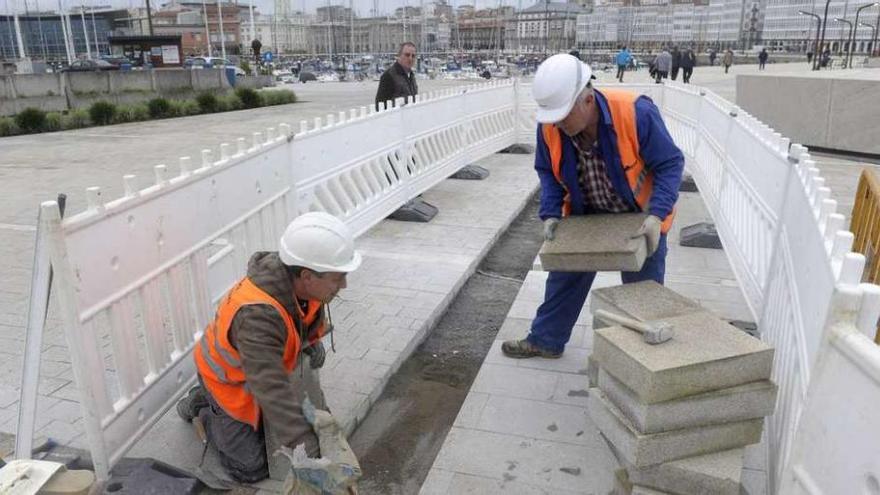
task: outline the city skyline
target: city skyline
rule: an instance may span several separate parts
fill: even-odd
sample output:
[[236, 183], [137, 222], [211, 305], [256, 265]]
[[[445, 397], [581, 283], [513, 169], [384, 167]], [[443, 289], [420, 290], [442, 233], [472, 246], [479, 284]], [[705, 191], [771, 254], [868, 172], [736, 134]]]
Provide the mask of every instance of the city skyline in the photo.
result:
[[[341, 5], [348, 7], [350, 3], [359, 17], [369, 17], [374, 4], [373, 0], [330, 0], [290, 0], [293, 11], [300, 11], [304, 9], [308, 13], [314, 13], [318, 7], [323, 7], [329, 5]], [[44, 12], [51, 11], [58, 12], [58, 2], [51, 0], [3, 0], [0, 4], [0, 14], [13, 14], [16, 10], [20, 14], [27, 12], [35, 12], [39, 9]], [[61, 4], [68, 10], [74, 10], [83, 5], [87, 8], [105, 6], [109, 6], [113, 8], [134, 8], [145, 7], [145, 1], [117, 0], [90, 0], [80, 1], [62, 0]], [[534, 0], [447, 0], [454, 8], [463, 5], [474, 5], [476, 9], [493, 8], [500, 6], [509, 6], [526, 8], [538, 2]], [[379, 14], [391, 14], [397, 8], [406, 6], [417, 7], [421, 5], [421, 0], [377, 0]], [[253, 0], [254, 6], [261, 14], [271, 15], [274, 11], [275, 0]], [[151, 8], [156, 9], [169, 2], [151, 0]], [[245, 0], [239, 0], [238, 4], [250, 4]], [[208, 4], [216, 2], [208, 0]], [[426, 0], [425, 4], [430, 3]]]

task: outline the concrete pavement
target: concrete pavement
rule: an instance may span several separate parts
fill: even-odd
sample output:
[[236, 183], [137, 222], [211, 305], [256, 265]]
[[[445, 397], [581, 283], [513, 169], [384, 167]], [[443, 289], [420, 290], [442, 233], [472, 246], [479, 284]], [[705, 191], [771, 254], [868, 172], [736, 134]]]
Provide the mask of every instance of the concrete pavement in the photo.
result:
[[[0, 431], [14, 433], [37, 208], [40, 201], [53, 198], [57, 192], [68, 192], [72, 212], [83, 208], [85, 187], [100, 185], [108, 198], [122, 193], [121, 175], [134, 172], [146, 183], [155, 164], [166, 163], [173, 169], [179, 156], [198, 156], [202, 148], [217, 149], [217, 145], [285, 121], [291, 124], [371, 103], [376, 83], [313, 84], [292, 86], [305, 103], [237, 112], [0, 139], [0, 269], [5, 283], [0, 292]], [[379, 226], [361, 240], [368, 256], [363, 279], [355, 278], [352, 287], [370, 287], [369, 296], [354, 291], [333, 314], [343, 322], [356, 315], [345, 330], [353, 340], [341, 349], [339, 360], [329, 362], [325, 382], [333, 391], [350, 427], [363, 413], [377, 388], [436, 319], [479, 254], [509, 219], [501, 215], [480, 216], [485, 203], [460, 203], [456, 195], [464, 186], [458, 181], [454, 191], [440, 186], [425, 194], [429, 201], [448, 206], [444, 223], [423, 232], [408, 225]], [[78, 400], [64, 337], [53, 306], [45, 333], [37, 428], [64, 444], [84, 445]], [[669, 256], [668, 285], [730, 319], [743, 314], [742, 296], [721, 252], [699, 254], [673, 249]], [[819, 164], [844, 212], [848, 215], [860, 163], [819, 157]], [[519, 164], [510, 168], [520, 175], [495, 184], [501, 197], [512, 195], [504, 210], [515, 211], [515, 197], [525, 197], [534, 178], [528, 163], [532, 158], [503, 156]], [[735, 93], [735, 79], [717, 67], [698, 67], [692, 80], [732, 99]], [[682, 198], [677, 226], [684, 226], [710, 217], [698, 207], [699, 197]], [[522, 330], [534, 313], [535, 295], [519, 300], [511, 310], [512, 325]], [[357, 339], [357, 328], [393, 330], [371, 341], [365, 355], [355, 356], [364, 345]], [[447, 269], [433, 278], [415, 278], [412, 287], [400, 283], [428, 265]], [[456, 81], [419, 81], [422, 91], [462, 84]], [[464, 221], [479, 224], [476, 236], [458, 236]], [[647, 70], [627, 74], [626, 81], [648, 82]], [[402, 272], [387, 271], [402, 259], [414, 263]], [[155, 445], [139, 452], [175, 447], [157, 438]], [[731, 74], [757, 71], [757, 67], [735, 65]], [[495, 161], [502, 155], [490, 158], [494, 177], [503, 175]], [[531, 274], [528, 284], [541, 286], [540, 275]], [[599, 73], [600, 81], [612, 81], [614, 73]], [[584, 326], [581, 349], [586, 349], [588, 328]], [[768, 72], [793, 69], [770, 64]], [[356, 385], [349, 384], [351, 376], [361, 377]], [[179, 426], [169, 427], [169, 432], [179, 432]], [[403, 298], [407, 305], [392, 306]]]
[[[537, 308], [542, 301], [547, 273], [539, 269], [529, 272], [509, 313], [421, 490], [421, 495], [460, 494], [609, 494], [614, 486], [613, 471], [618, 468], [616, 460], [590, 418], [586, 408], [588, 395], [587, 358], [592, 348], [592, 321], [587, 300], [563, 357], [557, 360], [534, 359], [516, 360], [505, 357], [499, 348], [504, 340], [523, 338], [527, 333]], [[676, 221], [669, 236], [666, 285], [726, 319], [752, 320], [723, 251], [682, 247], [678, 243], [681, 228], [710, 218], [698, 193], [681, 193]], [[760, 445], [748, 449], [743, 480], [751, 495], [762, 495], [767, 473]], [[604, 272], [597, 276], [593, 289], [620, 284], [619, 274]]]

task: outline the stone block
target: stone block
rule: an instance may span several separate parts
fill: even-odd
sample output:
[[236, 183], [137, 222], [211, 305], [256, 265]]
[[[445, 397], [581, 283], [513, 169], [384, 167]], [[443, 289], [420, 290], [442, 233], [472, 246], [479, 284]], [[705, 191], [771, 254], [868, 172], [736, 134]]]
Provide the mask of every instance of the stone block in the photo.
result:
[[590, 389], [588, 407], [591, 418], [596, 426], [614, 447], [627, 464], [638, 468], [642, 468], [675, 460], [727, 450], [759, 442], [764, 419], [757, 419], [650, 434], [640, 434], [618, 408], [611, 403], [600, 389]]
[[698, 188], [691, 174], [684, 174], [679, 189], [680, 192], [698, 192]]
[[450, 176], [451, 179], [466, 180], [483, 180], [489, 177], [490, 173], [489, 170], [483, 167], [475, 165], [467, 165], [462, 168]]
[[692, 247], [714, 249], [723, 249], [723, 246], [713, 223], [702, 222], [682, 228], [680, 234], [680, 245], [686, 247]]
[[[590, 295], [590, 310], [592, 314], [601, 309], [616, 314], [643, 321], [659, 320], [696, 312], [705, 311], [698, 303], [652, 280], [591, 290]], [[595, 318], [592, 325], [594, 329], [610, 326]]]
[[705, 494], [722, 495], [741, 495], [741, 477], [743, 466], [743, 448], [737, 448], [724, 451], [681, 459], [640, 469], [631, 467], [627, 470], [629, 480], [635, 484], [681, 495], [701, 495]]
[[576, 272], [595, 271], [640, 271], [646, 257], [647, 245], [644, 237], [631, 238], [641, 227], [646, 215], [641, 212], [631, 214], [602, 214], [567, 217], [561, 220], [556, 231], [554, 240], [545, 242], [540, 251], [541, 264], [546, 271], [572, 271]]
[[765, 343], [742, 332], [709, 313], [701, 312], [663, 319], [675, 328], [674, 338], [657, 346], [645, 343], [640, 333], [618, 326], [595, 330], [593, 356], [600, 366], [634, 392], [640, 402], [650, 404], [768, 379], [771, 372], [774, 350]]
[[603, 370], [599, 370], [598, 379], [598, 386], [612, 402], [633, 424], [637, 431], [645, 434], [759, 418], [772, 414], [775, 404], [777, 388], [772, 382], [765, 380], [690, 396], [683, 398], [651, 404], [639, 403], [637, 396], [622, 383]]
[[435, 217], [438, 212], [438, 208], [426, 202], [419, 197], [409, 201], [391, 214], [388, 218], [394, 220], [408, 222], [426, 223], [431, 221]]

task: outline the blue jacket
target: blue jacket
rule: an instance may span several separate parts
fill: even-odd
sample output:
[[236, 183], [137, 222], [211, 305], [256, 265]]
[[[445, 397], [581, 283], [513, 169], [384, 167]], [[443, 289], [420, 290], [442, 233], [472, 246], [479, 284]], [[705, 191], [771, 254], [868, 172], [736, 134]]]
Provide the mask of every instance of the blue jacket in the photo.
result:
[[[641, 95], [636, 101], [636, 123], [640, 154], [647, 169], [654, 174], [654, 182], [648, 212], [662, 219], [671, 213], [676, 202], [684, 166], [684, 156], [669, 134], [658, 109], [650, 98]], [[599, 89], [595, 93], [600, 112], [598, 131], [598, 145], [614, 189], [635, 211], [639, 210], [621, 164], [616, 137], [606, 101]], [[535, 167], [541, 184], [540, 219], [561, 218], [565, 191], [555, 178], [547, 146], [544, 141], [542, 129], [539, 123], [537, 130], [537, 143], [535, 157]], [[571, 195], [571, 213], [575, 215], [592, 213], [585, 210], [584, 197], [577, 179], [577, 151], [569, 137], [561, 132], [563, 152], [561, 165], [563, 181]]]
[[624, 49], [619, 52], [616, 56], [616, 64], [619, 66], [624, 66], [628, 65], [632, 57], [628, 50]]

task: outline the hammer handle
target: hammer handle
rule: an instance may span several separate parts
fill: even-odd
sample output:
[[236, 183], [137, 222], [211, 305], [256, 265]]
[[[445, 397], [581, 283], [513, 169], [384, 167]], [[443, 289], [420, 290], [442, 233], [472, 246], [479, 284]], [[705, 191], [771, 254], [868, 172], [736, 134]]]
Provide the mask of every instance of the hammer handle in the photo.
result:
[[644, 333], [652, 330], [649, 325], [641, 321], [612, 313], [605, 310], [600, 309], [594, 312], [594, 316], [602, 320], [606, 323], [620, 325], [639, 332]]

